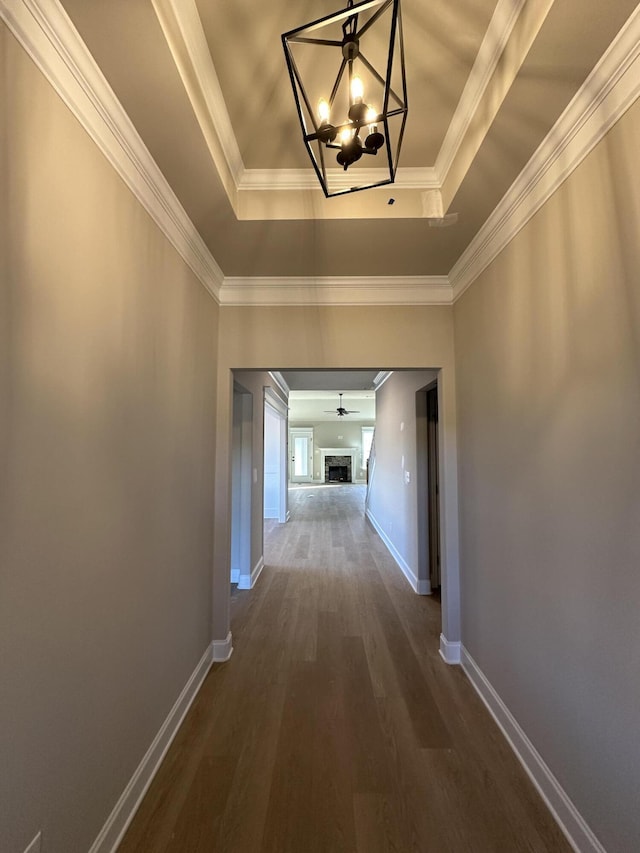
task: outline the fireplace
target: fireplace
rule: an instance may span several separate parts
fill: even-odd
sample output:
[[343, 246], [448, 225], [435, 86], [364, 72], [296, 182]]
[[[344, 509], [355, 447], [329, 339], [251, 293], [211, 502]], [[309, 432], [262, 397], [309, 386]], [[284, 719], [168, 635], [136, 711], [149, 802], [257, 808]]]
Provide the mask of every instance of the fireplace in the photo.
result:
[[348, 466], [344, 465], [329, 465], [327, 478], [328, 482], [348, 482]]
[[352, 483], [352, 471], [351, 456], [343, 455], [340, 456], [336, 455], [331, 456], [327, 455], [325, 461], [324, 481], [328, 483], [331, 482], [343, 482]]

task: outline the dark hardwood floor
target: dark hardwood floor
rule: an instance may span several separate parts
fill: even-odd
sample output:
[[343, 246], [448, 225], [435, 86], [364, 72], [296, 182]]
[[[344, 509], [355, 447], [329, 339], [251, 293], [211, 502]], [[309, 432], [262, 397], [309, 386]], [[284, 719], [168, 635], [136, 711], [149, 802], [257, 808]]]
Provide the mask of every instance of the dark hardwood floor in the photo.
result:
[[182, 853], [384, 853], [533, 852], [567, 851], [571, 849], [460, 668], [447, 666], [439, 656], [440, 608], [437, 598], [416, 596], [364, 516], [364, 486], [340, 485], [290, 489], [291, 520], [285, 525], [265, 522], [265, 568], [254, 590], [232, 592], [233, 655], [230, 661], [213, 667], [119, 848], [120, 853], [174, 851]]

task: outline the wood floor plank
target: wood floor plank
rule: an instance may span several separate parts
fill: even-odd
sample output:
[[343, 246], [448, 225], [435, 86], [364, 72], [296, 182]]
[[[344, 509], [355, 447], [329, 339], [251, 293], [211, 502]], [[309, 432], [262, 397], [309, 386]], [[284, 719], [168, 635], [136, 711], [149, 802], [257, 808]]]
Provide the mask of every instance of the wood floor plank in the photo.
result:
[[311, 799], [313, 758], [312, 747], [316, 722], [317, 686], [313, 663], [296, 663], [292, 668], [288, 683], [277, 747], [277, 755], [272, 775], [269, 802], [261, 848], [266, 853], [295, 853], [308, 847], [309, 841], [309, 829], [314, 819], [314, 805]]
[[221, 818], [226, 806], [238, 758], [234, 756], [206, 757], [200, 762], [193, 781], [187, 792], [184, 804], [178, 817], [169, 842], [166, 846], [165, 853], [183, 853], [186, 849], [194, 853], [210, 853], [216, 846]]
[[355, 793], [354, 798], [354, 808], [358, 853], [405, 853], [401, 832], [398, 826], [398, 819], [399, 809], [396, 795], [390, 794]]
[[364, 517], [364, 488], [351, 485], [291, 488], [290, 520], [287, 524], [265, 523], [265, 567], [254, 590], [233, 590], [230, 609], [235, 652], [229, 662], [212, 667], [120, 847], [120, 853], [394, 853], [567, 853], [571, 849], [461, 669], [445, 665], [438, 653], [441, 617], [438, 597], [415, 596], [383, 543]]

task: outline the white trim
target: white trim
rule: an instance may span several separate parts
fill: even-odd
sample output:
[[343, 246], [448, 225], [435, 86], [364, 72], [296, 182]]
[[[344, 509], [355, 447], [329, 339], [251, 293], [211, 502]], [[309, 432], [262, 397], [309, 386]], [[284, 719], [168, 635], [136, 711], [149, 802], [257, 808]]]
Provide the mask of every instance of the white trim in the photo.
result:
[[449, 641], [441, 632], [440, 637], [440, 643], [439, 652], [444, 661], [449, 665], [456, 665], [461, 663], [461, 641]]
[[[289, 408], [286, 403], [274, 390], [271, 386], [263, 386], [264, 400], [264, 405], [267, 407], [280, 418], [285, 419], [288, 417]], [[277, 384], [273, 373], [269, 373], [275, 384]]]
[[230, 582], [233, 584], [237, 584], [239, 581], [240, 573], [240, 569], [238, 568], [232, 568], [230, 574]]
[[367, 506], [365, 513], [366, 516], [376, 531], [415, 592], [421, 595], [427, 595], [431, 592], [430, 585], [428, 580], [419, 580], [402, 556], [395, 547], [373, 515]]
[[[294, 169], [245, 169], [238, 185], [238, 191], [291, 191], [314, 190], [321, 191], [315, 171], [311, 167]], [[440, 188], [440, 183], [434, 167], [398, 167], [393, 184], [388, 185], [399, 190], [419, 190]], [[346, 189], [353, 186], [353, 175], [349, 176], [341, 169], [327, 169], [330, 186], [336, 189]], [[371, 168], [358, 170], [358, 183], [376, 183], [387, 179], [389, 174], [388, 170]]]
[[394, 371], [380, 371], [374, 378], [373, 383], [376, 391], [378, 391], [382, 386], [392, 375]]
[[244, 165], [223, 95], [195, 0], [152, 0], [152, 4], [211, 155], [231, 203], [235, 210], [238, 185], [244, 171]]
[[40, 830], [33, 839], [23, 853], [40, 853], [41, 849], [42, 834]]
[[164, 758], [202, 684], [215, 658], [213, 653], [215, 642], [206, 648], [206, 650], [142, 760], [138, 766], [88, 853], [115, 853], [124, 835]]
[[280, 277], [226, 277], [220, 291], [220, 304], [225, 305], [429, 305], [450, 305], [453, 300], [453, 291], [446, 276], [348, 277]]
[[571, 845], [579, 853], [607, 853], [604, 849], [552, 772], [511, 713], [508, 708], [464, 646], [462, 646], [462, 668], [499, 727], [536, 788], [540, 794]]
[[264, 558], [265, 557], [261, 556], [258, 561], [251, 574], [251, 583], [252, 587], [255, 585], [263, 570], [265, 566]]
[[229, 660], [233, 652], [232, 637], [231, 631], [230, 630], [224, 640], [214, 640], [212, 643], [212, 659], [214, 663], [222, 663]]
[[449, 279], [452, 285], [455, 301], [502, 251], [601, 140], [640, 95], [640, 6], [633, 13], [527, 164], [450, 272]]
[[285, 396], [288, 399], [290, 393], [290, 389], [283, 376], [281, 372], [277, 371], [269, 371], [269, 375]]
[[499, 0], [481, 45], [437, 157], [434, 169], [442, 185], [446, 178], [469, 127], [474, 118], [526, 0]]
[[60, 3], [49, 0], [0, 0], [0, 19], [4, 20], [11, 31], [131, 191], [212, 296], [217, 299], [223, 279], [222, 272], [142, 140]]
[[238, 589], [247, 590], [252, 589], [255, 585], [265, 565], [263, 556], [261, 556], [249, 575], [245, 574], [240, 574], [238, 584]]

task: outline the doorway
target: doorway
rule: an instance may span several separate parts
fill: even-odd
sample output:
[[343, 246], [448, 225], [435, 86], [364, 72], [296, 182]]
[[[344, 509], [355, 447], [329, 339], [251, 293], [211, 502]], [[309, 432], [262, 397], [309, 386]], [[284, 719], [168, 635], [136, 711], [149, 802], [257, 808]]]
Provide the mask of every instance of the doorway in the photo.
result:
[[245, 588], [251, 576], [251, 497], [253, 457], [252, 453], [253, 437], [253, 395], [238, 383], [234, 381], [233, 394], [232, 447], [231, 470], [231, 561], [230, 582]]
[[417, 490], [419, 579], [428, 581], [429, 592], [438, 594], [441, 586], [440, 496], [439, 448], [438, 429], [438, 392], [437, 381], [417, 392], [416, 399], [417, 474], [418, 480]]
[[264, 423], [263, 496], [263, 519], [275, 519], [280, 523], [286, 522], [288, 513], [287, 504], [287, 408], [283, 401], [268, 387], [264, 387]]
[[289, 478], [291, 483], [298, 483], [311, 482], [313, 479], [313, 428], [296, 428], [292, 427], [290, 430], [290, 440], [289, 444], [290, 460], [290, 467]]

